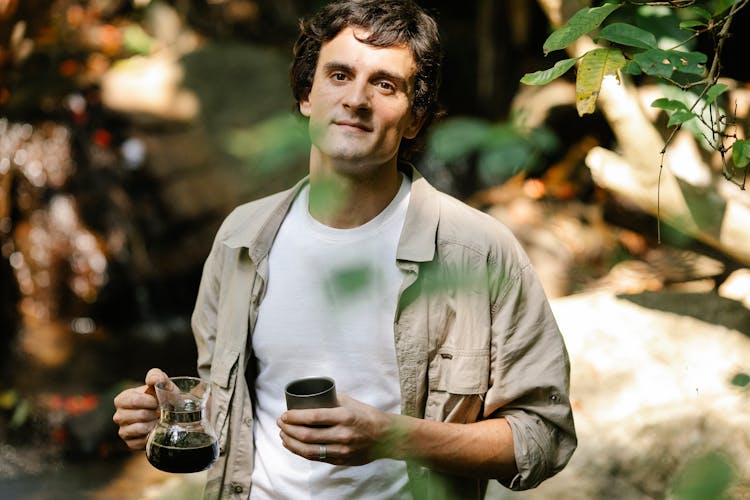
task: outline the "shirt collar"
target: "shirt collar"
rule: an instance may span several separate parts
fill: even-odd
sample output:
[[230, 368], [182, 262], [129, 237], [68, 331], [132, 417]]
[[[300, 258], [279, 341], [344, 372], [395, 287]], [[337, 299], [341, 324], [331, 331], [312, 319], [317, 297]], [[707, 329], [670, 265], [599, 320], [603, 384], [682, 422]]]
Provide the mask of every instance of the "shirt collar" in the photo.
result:
[[[413, 165], [404, 163], [399, 168], [412, 179], [409, 205], [397, 250], [397, 260], [417, 262], [431, 261], [435, 256], [436, 236], [440, 213], [440, 208], [437, 190], [419, 173]], [[258, 224], [258, 218], [252, 214], [243, 214], [238, 223], [228, 229], [223, 241], [230, 248], [248, 247], [251, 259], [257, 264], [263, 260], [269, 253], [277, 232], [298, 193], [309, 181], [309, 177], [305, 177], [293, 187], [267, 199], [271, 205], [269, 215], [262, 224]]]

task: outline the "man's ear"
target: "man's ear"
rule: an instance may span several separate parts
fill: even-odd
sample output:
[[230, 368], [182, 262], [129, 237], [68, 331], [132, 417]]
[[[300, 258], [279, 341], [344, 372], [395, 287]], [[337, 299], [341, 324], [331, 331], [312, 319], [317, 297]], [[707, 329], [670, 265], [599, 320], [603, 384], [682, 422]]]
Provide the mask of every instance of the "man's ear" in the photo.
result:
[[408, 139], [414, 139], [418, 134], [425, 120], [425, 114], [422, 112], [412, 112], [412, 116], [411, 121], [407, 127], [404, 133], [403, 138]]
[[309, 118], [311, 111], [311, 107], [309, 99], [309, 91], [305, 97], [299, 99], [299, 105], [298, 103], [300, 113], [304, 116]]

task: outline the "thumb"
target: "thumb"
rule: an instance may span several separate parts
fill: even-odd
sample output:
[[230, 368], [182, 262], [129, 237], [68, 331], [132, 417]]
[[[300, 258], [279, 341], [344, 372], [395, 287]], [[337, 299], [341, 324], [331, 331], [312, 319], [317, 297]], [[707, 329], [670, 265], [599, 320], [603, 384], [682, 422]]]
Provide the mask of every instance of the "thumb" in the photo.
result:
[[151, 391], [155, 385], [160, 382], [166, 382], [169, 377], [165, 372], [158, 368], [151, 368], [148, 372], [145, 378], [145, 382]]

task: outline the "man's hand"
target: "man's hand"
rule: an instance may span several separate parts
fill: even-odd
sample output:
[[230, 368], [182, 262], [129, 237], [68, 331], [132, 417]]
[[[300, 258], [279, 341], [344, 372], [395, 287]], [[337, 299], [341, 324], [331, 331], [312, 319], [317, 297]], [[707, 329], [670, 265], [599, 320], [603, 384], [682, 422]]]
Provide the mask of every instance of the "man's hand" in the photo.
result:
[[150, 432], [157, 424], [160, 414], [158, 402], [155, 396], [154, 386], [158, 383], [168, 379], [167, 374], [157, 368], [153, 368], [146, 374], [145, 385], [125, 390], [116, 396], [114, 400], [115, 412], [112, 420], [119, 426], [118, 434], [132, 450], [144, 449]]
[[281, 430], [280, 435], [284, 446], [292, 452], [310, 460], [321, 461], [336, 465], [362, 465], [381, 458], [389, 458], [398, 460], [415, 459], [439, 471], [467, 477], [511, 479], [518, 472], [515, 460], [512, 429], [505, 418], [495, 418], [468, 424], [439, 422], [386, 413], [344, 395], [339, 395], [340, 408], [290, 410], [281, 415], [277, 423]]
[[[336, 465], [363, 465], [376, 459], [388, 456], [388, 448], [385, 444], [390, 433], [394, 416], [384, 413], [376, 408], [357, 401], [345, 395], [339, 394], [338, 398], [340, 406], [335, 408], [295, 410], [290, 410], [281, 415], [277, 423], [281, 430], [280, 435], [284, 446], [290, 451], [307, 459], [325, 462]], [[325, 458], [321, 457], [325, 446]]]

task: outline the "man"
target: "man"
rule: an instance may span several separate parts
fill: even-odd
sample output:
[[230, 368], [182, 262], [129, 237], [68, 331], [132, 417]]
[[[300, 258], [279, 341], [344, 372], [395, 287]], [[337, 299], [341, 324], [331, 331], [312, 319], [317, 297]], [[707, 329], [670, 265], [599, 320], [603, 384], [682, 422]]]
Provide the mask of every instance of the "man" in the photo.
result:
[[[192, 323], [198, 349], [198, 374], [212, 383], [211, 419], [220, 437], [220, 459], [208, 472], [207, 497], [276, 498], [481, 498], [491, 477], [514, 489], [530, 488], [564, 468], [577, 443], [568, 396], [569, 364], [565, 348], [542, 288], [519, 244], [501, 223], [437, 191], [399, 156], [420, 136], [435, 114], [439, 74], [440, 47], [435, 21], [410, 0], [338, 0], [323, 8], [315, 17], [302, 23], [291, 74], [300, 113], [308, 118], [311, 138], [310, 175], [292, 189], [239, 207], [222, 224], [205, 265]], [[146, 390], [167, 375], [155, 368], [147, 374], [145, 386], [125, 391], [115, 399], [115, 421], [130, 448], [142, 448], [156, 417], [156, 402]], [[331, 376], [337, 383], [340, 407], [285, 411], [284, 387], [290, 380], [309, 375]]]

